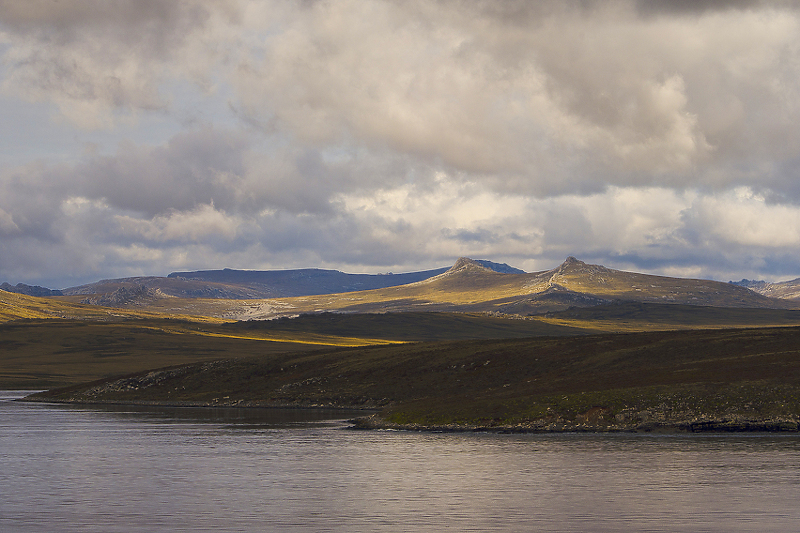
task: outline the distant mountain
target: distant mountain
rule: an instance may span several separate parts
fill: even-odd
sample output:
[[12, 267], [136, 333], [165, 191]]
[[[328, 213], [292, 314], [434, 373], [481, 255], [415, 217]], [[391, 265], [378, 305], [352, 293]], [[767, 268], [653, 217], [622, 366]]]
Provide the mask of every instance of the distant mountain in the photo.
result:
[[58, 290], [53, 290], [39, 286], [31, 286], [23, 283], [19, 283], [14, 286], [6, 282], [0, 284], [0, 290], [13, 293], [22, 294], [30, 296], [46, 297], [47, 296], [58, 296], [62, 295], [62, 291]]
[[800, 278], [793, 280], [773, 283], [760, 280], [760, 281], [743, 279], [738, 282], [730, 281], [731, 284], [747, 288], [753, 291], [768, 297], [795, 300], [800, 300]]
[[[181, 298], [252, 299], [296, 297], [320, 295], [387, 288], [421, 281], [446, 272], [449, 268], [443, 267], [438, 269], [398, 274], [350, 274], [335, 270], [317, 269], [298, 269], [263, 271], [229, 269], [185, 272], [174, 272], [165, 277], [150, 276], [110, 279], [66, 289], [61, 292], [66, 296], [91, 295], [110, 295], [116, 291], [124, 292], [104, 298], [90, 298], [83, 301], [104, 302], [100, 305], [123, 305], [132, 293], [142, 287], [148, 290], [157, 290], [161, 296], [171, 296]], [[500, 273], [525, 273], [509, 265], [479, 259], [478, 263], [488, 270]]]
[[444, 272], [448, 268], [441, 268], [432, 270], [397, 274], [348, 274], [336, 270], [314, 269], [303, 269], [262, 271], [236, 270], [230, 269], [171, 273], [166, 277], [172, 280], [213, 283], [246, 288], [265, 297], [290, 297], [319, 295], [376, 289], [403, 285], [423, 280]]
[[727, 283], [705, 280], [673, 278], [626, 272], [584, 263], [570, 256], [564, 263], [551, 270], [534, 273], [508, 274], [498, 273], [469, 258], [461, 258], [447, 271], [424, 280], [404, 285], [366, 291], [290, 298], [278, 298], [255, 302], [232, 302], [224, 313], [218, 306], [213, 311], [216, 316], [241, 320], [269, 318], [321, 312], [372, 313], [421, 311], [480, 312], [520, 315], [540, 315], [573, 308], [589, 307], [620, 302], [639, 302], [728, 308], [793, 309], [800, 307], [796, 302], [765, 297], [745, 288]]

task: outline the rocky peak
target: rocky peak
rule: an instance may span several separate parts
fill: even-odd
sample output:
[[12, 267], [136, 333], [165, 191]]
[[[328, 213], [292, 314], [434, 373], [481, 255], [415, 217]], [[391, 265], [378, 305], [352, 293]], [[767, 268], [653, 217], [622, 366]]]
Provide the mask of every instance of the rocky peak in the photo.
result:
[[579, 260], [573, 256], [569, 256], [562, 264], [557, 267], [552, 271], [554, 276], [561, 274], [570, 269], [585, 267], [587, 264]]
[[482, 265], [476, 261], [465, 257], [460, 257], [447, 273], [466, 272], [494, 272], [493, 270]]
[[129, 305], [139, 305], [167, 296], [159, 289], [155, 289], [149, 288], [144, 285], [137, 285], [133, 287], [121, 287], [109, 294], [104, 294], [84, 299], [80, 303], [112, 307], [121, 307]]

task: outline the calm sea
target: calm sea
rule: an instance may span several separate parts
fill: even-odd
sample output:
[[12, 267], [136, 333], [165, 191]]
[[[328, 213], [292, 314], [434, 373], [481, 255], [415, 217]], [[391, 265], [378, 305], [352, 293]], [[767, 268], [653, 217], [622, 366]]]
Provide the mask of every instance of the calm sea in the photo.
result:
[[475, 531], [656, 531], [671, 532], [800, 531], [800, 437], [760, 435], [693, 436], [689, 435], [534, 435], [440, 434], [349, 430], [343, 418], [351, 414], [331, 411], [95, 408], [11, 402], [21, 392], [0, 392], [0, 532], [300, 531], [375, 531], [400, 532]]

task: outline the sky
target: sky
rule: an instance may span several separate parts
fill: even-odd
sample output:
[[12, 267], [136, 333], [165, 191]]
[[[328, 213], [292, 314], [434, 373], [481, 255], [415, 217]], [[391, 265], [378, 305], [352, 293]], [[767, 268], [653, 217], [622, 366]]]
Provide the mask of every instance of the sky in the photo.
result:
[[272, 269], [317, 267], [368, 273], [413, 271], [451, 265], [460, 256], [506, 263], [530, 272], [552, 269], [571, 255], [590, 263], [651, 274], [721, 280], [760, 279], [775, 281], [800, 278], [800, 8], [792, 1], [740, 0], [576, 0], [563, 2], [424, 0], [25, 0], [0, 1], [0, 281], [63, 288], [102, 279], [217, 268]]

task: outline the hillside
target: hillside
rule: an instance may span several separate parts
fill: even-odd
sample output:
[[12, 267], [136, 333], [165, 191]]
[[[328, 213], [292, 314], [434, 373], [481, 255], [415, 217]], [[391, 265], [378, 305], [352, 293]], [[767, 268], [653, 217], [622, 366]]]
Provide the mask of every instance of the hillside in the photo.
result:
[[120, 291], [140, 290], [142, 288], [153, 291], [158, 291], [165, 296], [184, 298], [206, 298], [239, 299], [262, 298], [276, 295], [257, 288], [253, 288], [241, 285], [151, 276], [102, 280], [94, 283], [64, 289], [60, 292], [66, 296], [81, 296], [84, 300], [91, 297], [98, 298]]
[[34, 319], [59, 319], [101, 321], [119, 321], [133, 319], [156, 318], [168, 318], [220, 323], [225, 321], [207, 316], [193, 316], [177, 313], [163, 313], [150, 311], [146, 309], [114, 309], [96, 305], [76, 303], [60, 297], [43, 297], [31, 296], [0, 290], [0, 323], [17, 320]]
[[319, 314], [290, 319], [229, 323], [205, 323], [172, 318], [137, 316], [117, 316], [113, 320], [88, 316], [82, 319], [17, 319], [0, 325], [0, 388], [39, 388], [65, 385], [162, 366], [231, 357], [242, 357], [292, 351], [311, 351], [326, 347], [361, 346], [462, 339], [522, 338], [537, 336], [579, 335], [593, 332], [592, 328], [572, 327], [568, 324], [528, 320], [511, 320], [494, 317], [462, 314], [414, 313], [410, 314], [331, 315]]
[[666, 332], [433, 343], [327, 350], [301, 354], [280, 354], [175, 367], [105, 380], [35, 395], [39, 401], [154, 403], [184, 405], [365, 407], [382, 410], [379, 415], [358, 422], [364, 427], [392, 427], [421, 429], [533, 431], [645, 431], [662, 430], [707, 431], [797, 431], [800, 411], [800, 328]]
[[[538, 316], [575, 307], [593, 307], [619, 302], [658, 303], [723, 308], [782, 309], [800, 309], [800, 302], [768, 297], [736, 284], [712, 281], [664, 277], [620, 271], [586, 263], [571, 257], [556, 268], [538, 273], [525, 273], [504, 265], [461, 258], [451, 268], [423, 280], [401, 285], [361, 291], [280, 298], [254, 298], [245, 285], [249, 278], [263, 273], [244, 271], [209, 271], [208, 278], [227, 279], [225, 283], [203, 279], [163, 278], [130, 278], [106, 281], [63, 291], [69, 295], [47, 299], [50, 310], [32, 317], [59, 316], [61, 307], [77, 304], [88, 304], [139, 313], [205, 317], [226, 321], [264, 319], [320, 312], [366, 313], [405, 312], [473, 312], [520, 316]], [[65, 313], [69, 316], [117, 313], [83, 308]], [[370, 277], [401, 280], [405, 274]], [[182, 297], [174, 294], [190, 294], [216, 297]], [[423, 277], [436, 271], [411, 274]], [[301, 277], [303, 271], [285, 271]], [[286, 277], [287, 291], [293, 286]], [[290, 290], [300, 290], [301, 284]]]

